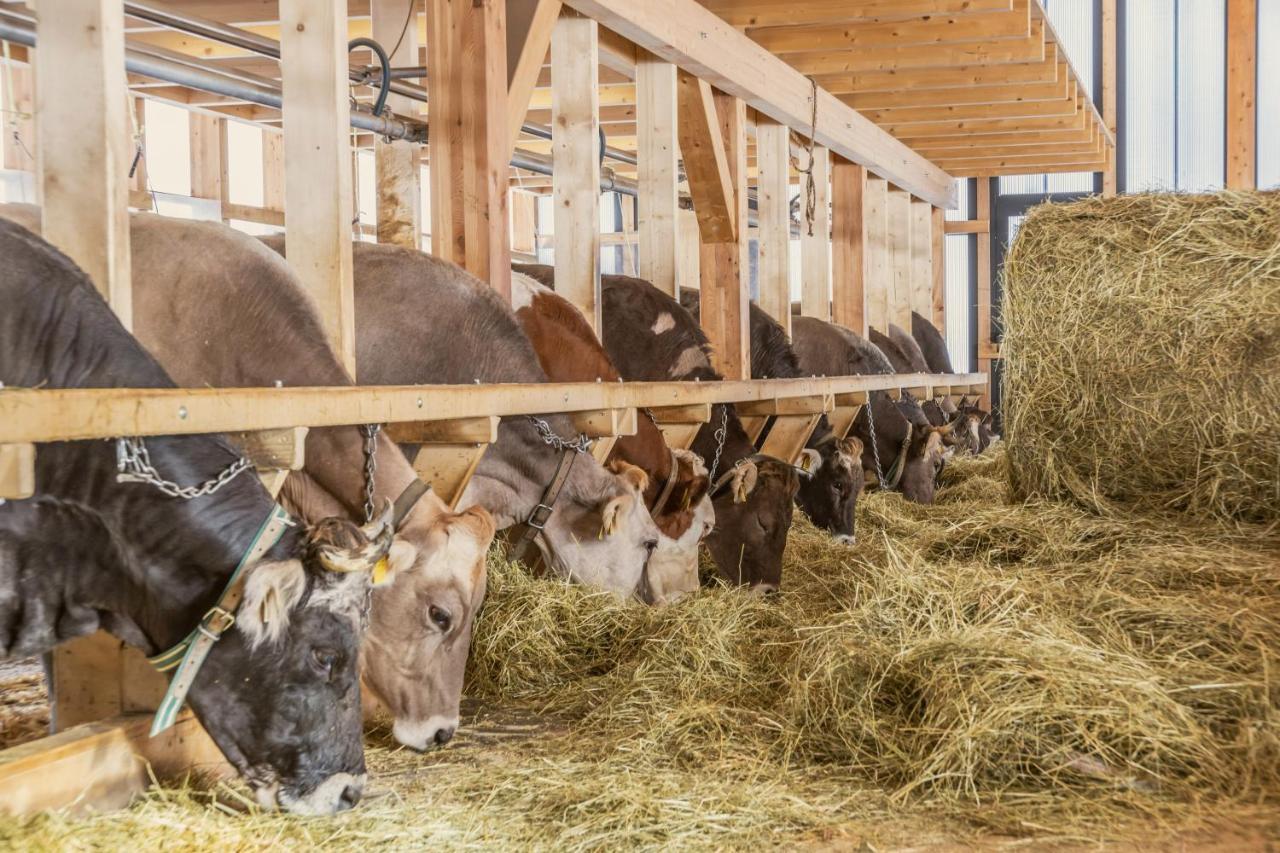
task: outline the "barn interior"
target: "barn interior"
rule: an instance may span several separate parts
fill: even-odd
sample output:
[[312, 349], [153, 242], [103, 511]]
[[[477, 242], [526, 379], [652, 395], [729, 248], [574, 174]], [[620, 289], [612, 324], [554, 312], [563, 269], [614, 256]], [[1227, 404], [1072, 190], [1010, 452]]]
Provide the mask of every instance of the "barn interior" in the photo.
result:
[[[853, 459], [860, 491], [845, 534], [788, 500], [779, 582], [735, 583], [703, 544], [691, 593], [661, 604], [566, 579], [553, 555], [530, 559], [500, 535], [482, 561], [486, 589], [471, 632], [458, 728], [425, 752], [406, 747], [385, 707], [367, 712], [362, 741], [369, 779], [355, 808], [313, 817], [264, 808], [189, 708], [160, 734], [149, 734], [169, 684], [140, 651], [103, 630], [60, 643], [43, 657], [0, 657], [0, 844], [15, 849], [121, 849], [129, 846], [444, 849], [941, 849], [1007, 847], [1268, 850], [1280, 836], [1280, 434], [1272, 424], [1280, 382], [1280, 3], [1269, 0], [147, 0], [3, 0], [0, 4], [0, 218], [26, 223], [83, 270], [126, 330], [150, 347], [134, 214], [147, 212], [286, 241], [288, 274], [312, 306], [346, 382], [180, 382], [176, 388], [27, 386], [0, 373], [0, 578], [21, 568], [4, 515], [47, 493], [41, 460], [65, 443], [227, 433], [275, 501], [322, 459], [313, 440], [327, 430], [377, 424], [449, 511], [460, 510], [515, 419], [564, 416], [600, 466], [651, 423], [676, 460], [732, 410], [759, 457], [810, 471], [820, 430], [860, 439]], [[536, 265], [618, 368], [618, 381], [559, 380], [530, 332], [545, 379], [381, 381], [358, 358], [360, 254], [352, 242], [398, 246], [458, 265], [513, 317], [535, 305], [515, 264]], [[676, 372], [630, 376], [610, 339], [610, 280], [637, 278], [687, 307], [694, 291], [712, 382]], [[786, 372], [752, 362], [757, 321], [795, 341], [812, 320], [891, 349], [894, 329], [939, 343], [940, 362], [900, 347], [888, 371]], [[926, 500], [903, 486], [911, 426], [894, 463], [878, 456], [873, 405], [880, 399], [959, 422], [973, 411], [972, 441], [942, 436]]]

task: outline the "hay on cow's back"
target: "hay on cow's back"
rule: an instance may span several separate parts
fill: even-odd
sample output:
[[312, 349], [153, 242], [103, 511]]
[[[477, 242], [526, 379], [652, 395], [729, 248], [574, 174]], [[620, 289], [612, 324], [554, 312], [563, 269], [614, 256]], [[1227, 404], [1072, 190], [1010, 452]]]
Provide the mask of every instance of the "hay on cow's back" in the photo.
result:
[[1280, 192], [1225, 192], [1209, 195], [1153, 194], [1088, 199], [1067, 205], [1044, 205], [1031, 210], [1008, 254], [1004, 272], [1005, 429], [1018, 493], [1069, 497], [1106, 512], [1130, 506], [1179, 512], [1226, 521], [1275, 522], [1280, 519], [1280, 254]]

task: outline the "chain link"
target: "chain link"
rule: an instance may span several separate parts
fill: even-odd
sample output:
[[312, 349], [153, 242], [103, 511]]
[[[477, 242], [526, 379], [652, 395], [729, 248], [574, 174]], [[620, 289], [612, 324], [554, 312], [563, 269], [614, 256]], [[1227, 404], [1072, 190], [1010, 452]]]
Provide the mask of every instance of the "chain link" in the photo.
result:
[[163, 478], [151, 463], [146, 445], [140, 437], [116, 439], [117, 465], [117, 482], [148, 483], [167, 496], [189, 500], [215, 493], [241, 473], [253, 466], [249, 459], [241, 457], [213, 478], [199, 485], [185, 487]]
[[364, 467], [364, 506], [365, 524], [372, 523], [376, 509], [375, 500], [376, 459], [377, 437], [381, 429], [381, 424], [369, 424], [358, 426], [360, 433], [363, 437]]
[[556, 434], [547, 421], [538, 417], [529, 414], [528, 418], [533, 424], [543, 442], [559, 451], [571, 450], [577, 453], [585, 453], [591, 449], [593, 442], [588, 436], [580, 434], [575, 440], [567, 440]]
[[877, 479], [881, 489], [887, 489], [887, 484], [883, 474], [874, 425], [872, 399], [868, 394], [868, 401], [866, 405], [866, 409], [871, 443], [876, 470]]
[[722, 403], [722, 413], [721, 426], [715, 431], [716, 447], [714, 457], [710, 470], [709, 477], [709, 481], [714, 483], [716, 479], [716, 475], [727, 434], [727, 424], [728, 406]]

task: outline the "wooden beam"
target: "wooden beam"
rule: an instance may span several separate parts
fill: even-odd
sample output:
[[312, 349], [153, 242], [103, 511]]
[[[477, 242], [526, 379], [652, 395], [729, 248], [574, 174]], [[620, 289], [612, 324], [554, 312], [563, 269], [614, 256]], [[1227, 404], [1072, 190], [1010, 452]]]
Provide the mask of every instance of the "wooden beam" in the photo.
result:
[[349, 374], [355, 377], [355, 352], [351, 238], [352, 189], [346, 42], [346, 9], [344, 0], [311, 1], [280, 0], [281, 27], [285, 182], [288, 261], [317, 303], [330, 344]]
[[866, 236], [864, 270], [865, 325], [885, 330], [890, 312], [892, 277], [888, 225], [888, 183], [882, 179], [869, 177], [864, 190], [864, 227]]
[[728, 167], [732, 203], [731, 218], [735, 230], [729, 240], [709, 241], [704, 238], [700, 253], [701, 299], [700, 322], [711, 343], [713, 367], [726, 379], [747, 379], [750, 374], [749, 300], [747, 241], [747, 177], [746, 154], [747, 145], [746, 110], [743, 100], [716, 92], [714, 96], [714, 114], [718, 120], [712, 134], [721, 138]]
[[1008, 131], [996, 133], [971, 134], [961, 131], [951, 135], [911, 139], [912, 145], [928, 156], [933, 156], [933, 151], [957, 148], [981, 149], [977, 153], [988, 150], [997, 150], [1007, 148], [1032, 148], [1044, 145], [1069, 145], [1086, 146], [1096, 143], [1098, 133], [1096, 128], [1078, 128], [1042, 130], [1038, 129]]
[[216, 200], [219, 204], [223, 221], [229, 218], [224, 206], [229, 202], [228, 160], [226, 119], [200, 112], [192, 112], [188, 115], [189, 123], [191, 192], [192, 197]]
[[1026, 85], [986, 85], [963, 88], [923, 88], [908, 90], [888, 90], [842, 94], [841, 101], [861, 111], [865, 110], [1000, 104], [1019, 102], [1053, 101], [1066, 98], [1073, 83], [1067, 78], [1064, 64], [1060, 79], [1051, 82]]
[[934, 46], [881, 47], [857, 51], [839, 50], [835, 51], [790, 53], [784, 55], [786, 62], [801, 73], [810, 75], [979, 65], [998, 66], [1015, 63], [1043, 63], [1046, 54], [1045, 31], [1043, 21], [1034, 20], [1028, 38], [997, 41], [978, 40]]
[[739, 403], [735, 408], [742, 417], [762, 417], [819, 414], [832, 410], [834, 404], [834, 395], [828, 394], [805, 396], [770, 398]]
[[[1101, 62], [1102, 110], [1104, 122], [1114, 137], [1118, 128], [1117, 121], [1118, 107], [1117, 72], [1118, 0], [1101, 0]], [[1108, 154], [1108, 164], [1103, 176], [1103, 196], [1115, 196], [1118, 190], [1117, 173], [1118, 151], [1113, 147]]]
[[756, 147], [758, 162], [757, 201], [759, 229], [758, 246], [758, 303], [761, 309], [782, 325], [789, 338], [791, 332], [790, 291], [790, 167], [789, 128], [761, 116], [756, 125]]
[[914, 140], [962, 135], [1000, 134], [1012, 131], [1048, 130], [1083, 131], [1089, 127], [1089, 114], [1083, 110], [1070, 115], [1027, 118], [1004, 118], [930, 122], [917, 124], [883, 125], [886, 130], [900, 135], [904, 139]]
[[832, 260], [832, 321], [861, 335], [866, 334], [865, 274], [866, 256], [866, 231], [864, 212], [867, 173], [863, 167], [836, 157], [832, 170], [831, 250]]
[[733, 194], [734, 188], [725, 141], [720, 131], [720, 119], [716, 111], [716, 101], [710, 85], [681, 69], [678, 74], [678, 133], [686, 177], [697, 216], [701, 238], [704, 243], [730, 242], [736, 239], [738, 222], [735, 216], [736, 202]]
[[1056, 46], [1046, 46], [1044, 58], [1038, 61], [995, 65], [974, 65], [835, 72], [815, 77], [819, 84], [835, 94], [886, 92], [906, 93], [917, 90], [950, 89], [964, 90], [973, 87], [1029, 85], [1059, 82], [1062, 70]]
[[258, 469], [275, 469], [300, 470], [305, 464], [305, 441], [308, 431], [308, 427], [294, 427], [283, 429], [227, 433], [227, 438]]
[[[570, 5], [643, 48], [695, 74], [723, 92], [742, 99], [762, 114], [792, 128], [809, 128], [814, 84], [800, 72], [732, 28], [712, 12], [685, 0], [652, 0], [641, 4], [630, 0], [568, 0]], [[818, 88], [816, 141], [835, 153], [860, 164], [931, 202], [948, 208], [954, 204], [955, 188], [950, 176], [876, 127], [826, 92]]]
[[385, 427], [388, 437], [396, 443], [409, 444], [490, 443], [497, 442], [500, 417], [490, 415], [484, 416], [446, 420], [391, 423]]
[[676, 66], [642, 51], [636, 62], [636, 81], [637, 101], [635, 113], [637, 131], [639, 260], [640, 276], [671, 297], [678, 298], [677, 274], [680, 236], [678, 224], [678, 103]]
[[549, 51], [552, 31], [561, 10], [561, 0], [506, 0], [506, 28], [508, 88], [507, 107], [509, 138], [508, 157], [514, 147], [529, 108], [530, 99]]
[[[825, 320], [831, 320], [831, 257], [829, 200], [830, 196], [830, 152], [822, 146], [814, 146], [811, 166], [815, 200], [814, 217], [811, 230], [805, 219], [806, 177], [801, 175], [800, 198], [800, 211], [801, 303], [803, 315]], [[807, 155], [801, 154], [801, 159], [807, 159]]]
[[944, 224], [944, 228], [945, 234], [985, 234], [990, 232], [990, 224], [988, 220], [983, 219], [981, 220], [947, 220]]
[[[912, 270], [911, 243], [911, 197], [909, 193], [895, 189], [888, 192], [887, 211], [887, 222], [891, 288], [886, 323], [893, 323], [909, 330], [911, 300]], [[880, 332], [888, 333], [887, 324]]]
[[931, 311], [926, 315], [945, 338], [946, 330], [946, 280], [944, 211], [940, 208], [932, 207], [930, 219], [930, 234], [931, 256], [930, 264], [931, 282]]
[[780, 4], [775, 0], [703, 0], [703, 4], [735, 27], [782, 25], [817, 22], [838, 23], [875, 22], [911, 19], [923, 15], [960, 15], [986, 11], [1009, 11], [1013, 6], [1012, 0], [809, 0]]
[[1227, 35], [1226, 62], [1226, 186], [1233, 189], [1252, 189], [1256, 187], [1257, 87], [1258, 0], [1227, 0], [1226, 31]]
[[1018, 119], [1054, 116], [1074, 115], [1080, 107], [1076, 99], [1075, 84], [1072, 83], [1067, 97], [1050, 100], [1034, 100], [991, 103], [909, 107], [861, 110], [865, 116], [878, 124], [897, 126], [943, 122], [1003, 118], [1014, 118]]
[[553, 76], [555, 83], [553, 105], [553, 177], [556, 291], [575, 305], [599, 335], [601, 328], [600, 303], [599, 150], [597, 85], [598, 63], [598, 26], [594, 20], [566, 13], [556, 21], [551, 42]]
[[[420, 217], [420, 173], [418, 161], [419, 145], [405, 140], [387, 140], [375, 137], [374, 148], [376, 183], [376, 230], [378, 242], [392, 244], [414, 249], [419, 248], [421, 228]], [[417, 27], [404, 28], [406, 0], [370, 0], [372, 37], [382, 45], [392, 47], [399, 46], [389, 58], [393, 67], [418, 65]], [[403, 96], [393, 94], [388, 97], [387, 108], [397, 113], [411, 115], [415, 113], [418, 105]], [[418, 2], [414, 0], [409, 4], [416, 21]]]
[[1028, 0], [1014, 0], [1013, 9], [986, 13], [945, 15], [930, 13], [899, 21], [869, 21], [853, 26], [833, 26], [828, 22], [804, 25], [797, 21], [781, 26], [754, 26], [745, 31], [753, 40], [775, 53], [785, 53], [836, 50], [855, 51], [863, 49], [915, 45], [933, 46], [951, 43], [982, 40], [993, 41], [1014, 38], [1026, 39], [1031, 31]]
[[0, 444], [0, 500], [15, 500], [29, 498], [34, 494], [35, 480], [34, 466], [35, 460], [35, 445], [29, 442]]
[[505, 0], [427, 0], [428, 86], [433, 130], [430, 151], [432, 253], [459, 264], [487, 282], [505, 299], [510, 300], [510, 253], [508, 197], [510, 146], [507, 82]]
[[46, 4], [37, 26], [38, 50], [35, 57], [35, 96], [39, 145], [37, 149], [43, 236], [71, 259], [89, 276], [126, 328], [131, 328], [132, 309], [128, 209], [128, 169], [133, 151], [127, 146], [130, 130], [124, 60], [123, 8], [121, 0], [68, 0], [54, 9]]
[[[932, 316], [933, 297], [933, 279], [932, 266], [933, 252], [931, 230], [931, 207], [928, 203], [912, 199], [910, 209], [910, 238], [911, 270], [910, 311], [917, 312], [926, 319]], [[909, 312], [902, 327], [905, 332], [911, 334], [911, 318]]]
[[990, 177], [1029, 174], [1055, 173], [1094, 172], [1104, 171], [1108, 163], [1107, 159], [1103, 158], [1093, 162], [1059, 163], [1043, 163], [1027, 165], [972, 168], [962, 168], [957, 172], [957, 176], [968, 177]]

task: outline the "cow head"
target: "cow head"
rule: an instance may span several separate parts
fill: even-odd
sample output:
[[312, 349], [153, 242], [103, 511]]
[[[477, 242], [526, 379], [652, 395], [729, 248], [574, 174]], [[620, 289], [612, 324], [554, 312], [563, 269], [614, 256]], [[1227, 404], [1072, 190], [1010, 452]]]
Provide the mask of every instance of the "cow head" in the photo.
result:
[[647, 602], [658, 605], [671, 603], [699, 588], [698, 553], [700, 544], [715, 526], [715, 511], [708, 491], [709, 482], [705, 465], [699, 456], [688, 450], [673, 450], [673, 455], [677, 468], [673, 475], [678, 479], [664, 508], [655, 519], [660, 532], [659, 541], [645, 573], [646, 585], [643, 596]]
[[799, 476], [794, 467], [778, 460], [757, 456], [739, 463], [727, 480], [718, 484], [714, 494], [716, 527], [707, 538], [707, 544], [721, 577], [730, 583], [746, 585], [761, 593], [776, 591], [781, 584], [782, 556], [793, 513], [793, 503], [799, 487]]
[[360, 647], [372, 581], [370, 575], [390, 548], [391, 532], [386, 518], [360, 529], [346, 520], [326, 519], [311, 531], [304, 559], [265, 560], [249, 569], [234, 629], [225, 633], [204, 662], [187, 698], [215, 743], [251, 786], [260, 805], [301, 814], [326, 814], [352, 807], [360, 798], [365, 780], [358, 672]]
[[861, 462], [862, 442], [854, 437], [838, 439], [831, 435], [815, 447], [804, 451], [808, 459], [807, 469], [810, 476], [801, 480], [796, 500], [815, 525], [832, 533], [838, 541], [850, 543], [854, 542], [854, 512], [857, 499], [863, 487], [863, 476]]
[[991, 413], [981, 408], [977, 404], [962, 400], [958, 410], [960, 415], [977, 421], [972, 431], [970, 447], [973, 453], [978, 454], [982, 453], [992, 444], [1000, 440], [1000, 435], [994, 432]]
[[951, 434], [956, 425], [954, 421], [942, 427], [914, 427], [908, 447], [899, 487], [904, 496], [911, 501], [924, 504], [932, 504], [937, 481], [946, 460], [953, 451], [945, 445], [945, 438]]
[[395, 574], [395, 584], [374, 591], [371, 623], [362, 651], [362, 679], [370, 706], [384, 706], [394, 718], [393, 735], [399, 743], [419, 751], [448, 742], [458, 727], [462, 686], [474, 618], [483, 600], [487, 584], [486, 553], [495, 533], [495, 522], [486, 509], [476, 506], [459, 513], [433, 513], [420, 503], [405, 519], [389, 552], [389, 564]]
[[[644, 502], [643, 494], [648, 478], [643, 470], [624, 462], [615, 462], [609, 471], [597, 466], [593, 476], [567, 487], [560, 495], [537, 543], [547, 564], [555, 574], [626, 597], [643, 594], [641, 584], [646, 567], [659, 542], [659, 533]], [[577, 465], [593, 462], [588, 456]]]

